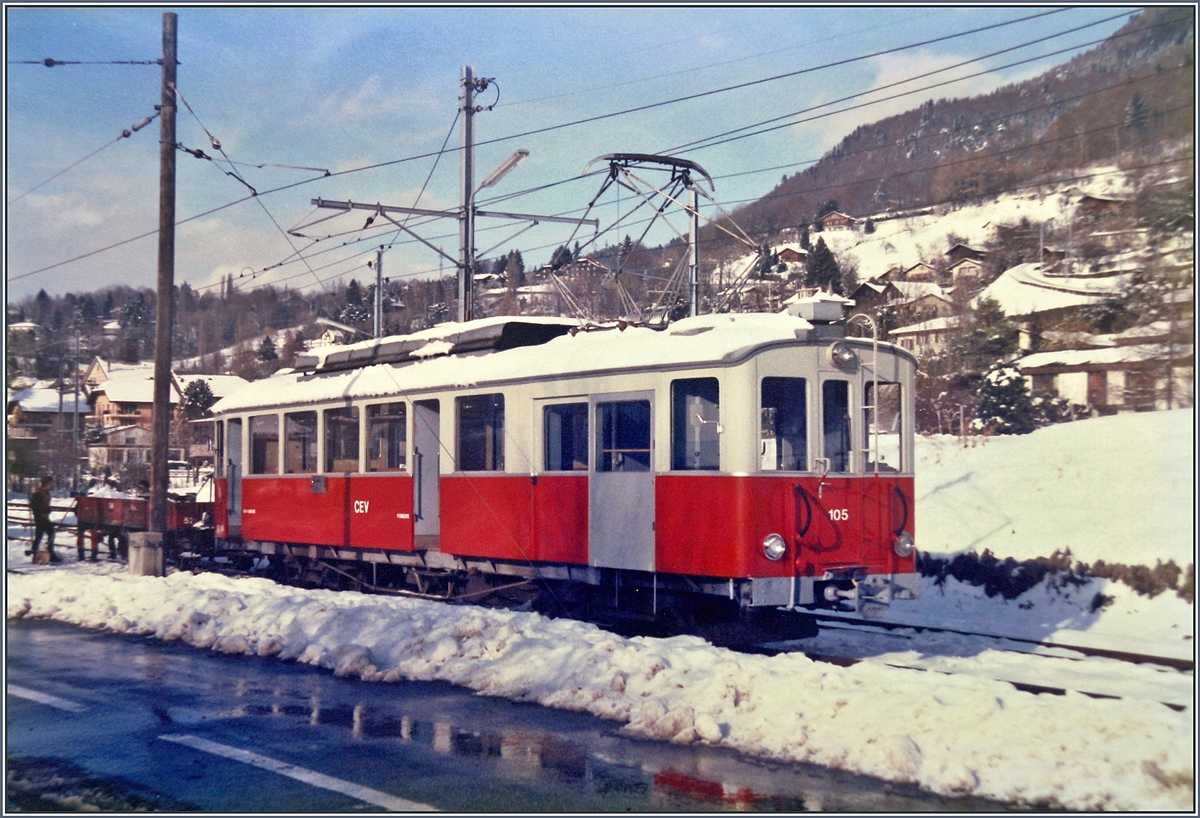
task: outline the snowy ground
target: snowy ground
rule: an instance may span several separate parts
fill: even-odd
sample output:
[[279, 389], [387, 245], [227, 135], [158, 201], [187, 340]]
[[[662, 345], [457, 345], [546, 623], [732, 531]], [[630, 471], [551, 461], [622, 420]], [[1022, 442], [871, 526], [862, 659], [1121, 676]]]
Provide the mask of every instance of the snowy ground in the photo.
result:
[[[1078, 809], [1187, 810], [1194, 807], [1194, 681], [1191, 673], [1093, 658], [1067, 650], [902, 629], [884, 637], [834, 623], [804, 649], [865, 659], [849, 668], [814, 661], [797, 652], [769, 657], [735, 654], [692, 637], [625, 639], [582, 623], [548, 619], [535, 614], [282, 587], [260, 579], [174, 573], [165, 579], [132, 577], [120, 565], [66, 562], [58, 566], [30, 567], [22, 541], [9, 542], [8, 617], [35, 616], [183, 641], [198, 647], [301, 661], [370, 681], [446, 680], [486, 693], [618, 719], [632, 735], [677, 742], [705, 742], [775, 759], [810, 762], [922, 785], [932, 791]], [[1133, 563], [1172, 559], [1182, 567], [1192, 562], [1192, 414], [1190, 410], [1084, 421], [965, 448], [951, 438], [921, 441], [917, 513], [918, 545], [934, 553], [989, 548], [1000, 556], [1040, 557], [1069, 545], [1078, 559]], [[891, 621], [1191, 658], [1195, 609], [1169, 591], [1147, 600], [1121, 584], [1101, 582], [1058, 589], [1045, 582], [1013, 601], [987, 597], [980, 589], [950, 580], [941, 589], [928, 584], [921, 600], [889, 614]], [[1036, 695], [1018, 690], [1003, 679], [1066, 689], [1066, 696]], [[1114, 601], [1093, 613], [1089, 606], [1100, 588]], [[1076, 691], [1122, 696], [1096, 700]]]

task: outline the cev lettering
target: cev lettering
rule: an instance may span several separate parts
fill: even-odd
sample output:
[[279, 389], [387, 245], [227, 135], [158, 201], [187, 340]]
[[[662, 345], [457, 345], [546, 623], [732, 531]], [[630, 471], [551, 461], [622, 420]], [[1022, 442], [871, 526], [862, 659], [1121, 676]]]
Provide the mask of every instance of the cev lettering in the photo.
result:
[[368, 513], [369, 505], [369, 501], [361, 500], [355, 500], [353, 503], [353, 511], [357, 514], [364, 514]]

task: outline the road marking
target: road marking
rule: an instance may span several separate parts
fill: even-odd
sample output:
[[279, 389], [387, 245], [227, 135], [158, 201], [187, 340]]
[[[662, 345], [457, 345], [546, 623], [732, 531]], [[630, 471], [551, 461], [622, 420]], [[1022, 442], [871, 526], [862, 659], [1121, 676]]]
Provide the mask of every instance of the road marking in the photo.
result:
[[220, 744], [190, 735], [159, 735], [160, 739], [184, 745], [199, 750], [238, 761], [289, 777], [317, 787], [341, 793], [368, 803], [394, 811], [437, 811], [435, 807], [402, 799], [384, 792], [342, 780], [245, 750]]
[[83, 712], [88, 709], [85, 705], [9, 683], [6, 688], [8, 694], [50, 706], [59, 709], [71, 712]]

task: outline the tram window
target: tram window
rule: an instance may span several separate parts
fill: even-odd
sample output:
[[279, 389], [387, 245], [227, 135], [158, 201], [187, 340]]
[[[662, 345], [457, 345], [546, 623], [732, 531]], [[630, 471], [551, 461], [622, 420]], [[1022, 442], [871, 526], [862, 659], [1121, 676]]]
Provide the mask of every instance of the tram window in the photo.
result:
[[279, 474], [278, 456], [279, 448], [278, 417], [275, 415], [251, 416], [250, 421], [251, 455], [251, 474]]
[[830, 380], [823, 384], [823, 433], [824, 448], [823, 455], [829, 462], [828, 472], [849, 472], [851, 467], [851, 444], [848, 381]]
[[367, 407], [368, 431], [367, 471], [371, 472], [404, 470], [406, 466], [406, 405], [402, 402], [372, 405]]
[[504, 467], [504, 396], [499, 393], [456, 398], [458, 414], [458, 471], [502, 471]]
[[863, 420], [865, 461], [867, 470], [872, 472], [876, 470], [876, 453], [878, 453], [878, 470], [892, 472], [900, 470], [902, 464], [901, 453], [902, 432], [901, 417], [901, 384], [878, 382], [878, 402], [876, 407], [875, 382], [867, 382], [865, 389], [865, 397], [863, 409]]
[[317, 413], [313, 411], [300, 412], [285, 414], [285, 436], [286, 440], [285, 457], [285, 473], [291, 474], [302, 473], [315, 473], [317, 469]]
[[588, 407], [586, 403], [569, 404], [552, 405], [544, 407], [544, 438], [545, 442], [544, 467], [547, 471], [559, 471], [588, 470], [588, 418]]
[[672, 470], [719, 470], [719, 384], [717, 378], [699, 378], [672, 381]]
[[325, 436], [325, 472], [357, 472], [359, 468], [359, 407], [342, 407], [324, 411]]
[[760, 468], [764, 470], [808, 471], [807, 445], [807, 411], [806, 380], [802, 378], [765, 377], [761, 385], [761, 414]]
[[597, 404], [597, 422], [599, 427], [597, 470], [603, 472], [638, 472], [650, 470], [651, 454], [651, 414], [649, 401], [621, 401]]

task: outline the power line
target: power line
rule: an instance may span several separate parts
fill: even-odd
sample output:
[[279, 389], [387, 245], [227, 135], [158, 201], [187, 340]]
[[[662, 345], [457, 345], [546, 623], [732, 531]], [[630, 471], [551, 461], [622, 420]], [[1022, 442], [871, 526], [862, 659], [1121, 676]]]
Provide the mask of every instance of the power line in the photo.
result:
[[[984, 55], [878, 87], [759, 122], [669, 149], [670, 152], [691, 149], [697, 150], [735, 140], [721, 138], [774, 122], [875, 93], [976, 63], [1007, 53], [1025, 48], [1115, 20], [1126, 15], [1122, 14], [1029, 41]], [[1067, 52], [1105, 42], [1109, 37], [1069, 47], [990, 69], [866, 103], [864, 105], [876, 104], [962, 81], [998, 71], [1041, 60]], [[737, 138], [765, 133], [774, 128], [758, 131]], [[856, 109], [851, 107], [831, 113], [839, 113]], [[799, 122], [789, 122], [779, 127], [786, 127]]]
[[26, 190], [8, 202], [9, 205], [13, 204], [62, 175], [93, 157], [122, 139], [130, 137], [132, 133], [140, 130], [153, 121], [160, 114], [157, 112], [124, 130], [115, 138], [63, 169], [41, 182]]
[[[477, 146], [498, 143], [528, 136], [541, 134], [697, 99], [830, 68], [839, 67], [857, 62], [1024, 22], [1059, 13], [1069, 9], [1053, 9], [1024, 17], [934, 38], [782, 74], [617, 111], [478, 142]], [[152, 235], [153, 231], [10, 278], [11, 281], [19, 280], [69, 264]], [[437, 151], [335, 172], [327, 176], [340, 176], [382, 168], [439, 155], [443, 152]], [[177, 223], [182, 224], [229, 208], [246, 201], [249, 197], [244, 197], [192, 216]], [[260, 195], [282, 192], [316, 181], [311, 179], [299, 181], [261, 192]]]
[[[829, 37], [810, 40], [806, 39], [797, 45], [747, 55], [733, 59], [663, 73], [657, 75], [613, 83], [511, 102], [499, 107], [506, 108], [595, 92], [614, 89], [726, 66], [750, 60], [760, 59], [800, 49], [810, 49], [813, 45], [832, 42], [876, 30], [896, 26], [897, 22], [890, 22], [879, 25], [863, 28]], [[907, 23], [933, 15], [934, 11], [929, 12], [904, 19], [899, 23]], [[685, 38], [674, 42], [690, 42], [692, 38]]]
[[66, 65], [162, 65], [161, 59], [149, 60], [129, 60], [95, 61], [61, 60], [48, 58], [41, 60], [9, 60], [8, 65], [41, 65], [49, 68]]

